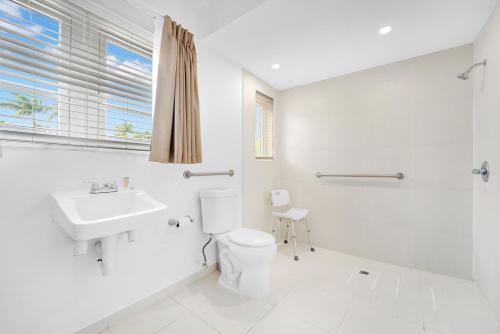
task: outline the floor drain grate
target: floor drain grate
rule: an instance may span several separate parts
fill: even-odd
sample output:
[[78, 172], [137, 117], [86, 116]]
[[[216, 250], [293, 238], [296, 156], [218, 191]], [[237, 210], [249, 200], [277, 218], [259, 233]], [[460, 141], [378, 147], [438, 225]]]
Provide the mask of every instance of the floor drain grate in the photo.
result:
[[367, 275], [371, 274], [367, 271], [362, 270], [358, 273], [360, 274], [363, 275]]

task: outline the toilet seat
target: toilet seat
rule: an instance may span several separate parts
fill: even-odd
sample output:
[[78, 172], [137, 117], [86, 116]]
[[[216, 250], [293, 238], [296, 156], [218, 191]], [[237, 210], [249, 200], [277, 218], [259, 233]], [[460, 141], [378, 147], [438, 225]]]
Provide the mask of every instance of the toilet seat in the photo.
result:
[[275, 244], [275, 238], [271, 234], [256, 230], [244, 228], [240, 228], [232, 231], [227, 234], [227, 240], [239, 246], [254, 248], [270, 246]]

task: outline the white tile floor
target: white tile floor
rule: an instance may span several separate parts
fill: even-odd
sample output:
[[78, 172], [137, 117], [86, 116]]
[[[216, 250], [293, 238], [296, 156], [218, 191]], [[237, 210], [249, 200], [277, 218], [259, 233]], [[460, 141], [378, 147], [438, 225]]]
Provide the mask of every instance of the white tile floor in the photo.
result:
[[[225, 333], [229, 334], [248, 333], [291, 334], [295, 333], [372, 334], [500, 334], [500, 328], [489, 307], [474, 283], [454, 278], [396, 266], [321, 249], [311, 254], [304, 245], [300, 247], [300, 261], [296, 262], [291, 258], [289, 246], [281, 247], [273, 263], [271, 276], [272, 294], [264, 300], [249, 300], [217, 286], [217, 272], [177, 292], [146, 310], [106, 330], [102, 334], [198, 334]], [[360, 270], [369, 271], [369, 275], [358, 274]]]

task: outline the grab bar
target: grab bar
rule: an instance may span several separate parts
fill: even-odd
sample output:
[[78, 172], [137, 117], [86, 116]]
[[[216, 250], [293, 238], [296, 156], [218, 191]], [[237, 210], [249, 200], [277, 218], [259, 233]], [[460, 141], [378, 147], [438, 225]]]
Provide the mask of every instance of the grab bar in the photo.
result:
[[401, 180], [405, 178], [405, 177], [404, 173], [390, 174], [324, 174], [319, 172], [314, 175], [318, 178], [325, 177], [335, 177], [356, 178], [393, 178]]
[[221, 172], [215, 172], [195, 173], [190, 172], [192, 171], [187, 170], [183, 173], [184, 178], [188, 179], [188, 178], [192, 177], [203, 176], [214, 176], [227, 175], [231, 177], [234, 176], [235, 172], [232, 170]]

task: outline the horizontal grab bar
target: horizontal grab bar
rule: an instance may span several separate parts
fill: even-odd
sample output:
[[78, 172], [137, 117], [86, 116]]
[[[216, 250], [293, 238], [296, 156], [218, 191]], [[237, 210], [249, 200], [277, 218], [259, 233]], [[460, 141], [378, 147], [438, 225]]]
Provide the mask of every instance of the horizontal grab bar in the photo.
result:
[[405, 178], [405, 177], [404, 173], [390, 174], [323, 174], [319, 172], [315, 174], [317, 178], [326, 177], [335, 177], [356, 178], [393, 178], [401, 180]]
[[188, 179], [188, 178], [192, 177], [203, 176], [214, 176], [227, 175], [231, 177], [234, 176], [235, 172], [232, 170], [221, 172], [215, 172], [195, 173], [190, 172], [192, 171], [187, 170], [183, 173], [184, 178]]

